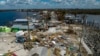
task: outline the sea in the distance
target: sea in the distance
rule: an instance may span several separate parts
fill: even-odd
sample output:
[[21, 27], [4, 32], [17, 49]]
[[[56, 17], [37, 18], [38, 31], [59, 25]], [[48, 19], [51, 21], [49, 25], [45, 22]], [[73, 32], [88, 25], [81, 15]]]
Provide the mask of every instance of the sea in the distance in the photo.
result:
[[[10, 22], [18, 18], [25, 18], [27, 14], [25, 13], [27, 12], [22, 12], [10, 11], [6, 11], [4, 12], [0, 12], [0, 27], [2, 25], [6, 25]], [[93, 15], [87, 14], [87, 17], [86, 17], [88, 21], [94, 21], [94, 19], [96, 23], [100, 23], [100, 15]], [[32, 15], [34, 13], [30, 13], [29, 11], [29, 15]], [[81, 16], [83, 15], [78, 15]]]
[[[0, 12], [0, 26], [3, 25], [8, 25], [8, 23], [14, 21], [14, 20], [20, 18], [18, 19], [22, 18], [26, 18], [26, 14], [27, 16], [26, 12], [21, 12], [11, 11], [7, 11], [5, 12]], [[29, 15], [33, 14], [29, 12]]]

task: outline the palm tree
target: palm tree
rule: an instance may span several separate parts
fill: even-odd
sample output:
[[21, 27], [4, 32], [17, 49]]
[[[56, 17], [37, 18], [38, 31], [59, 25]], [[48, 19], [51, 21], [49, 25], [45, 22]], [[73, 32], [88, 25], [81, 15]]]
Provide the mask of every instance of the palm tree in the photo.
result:
[[63, 21], [65, 17], [65, 13], [67, 12], [59, 10], [57, 12], [56, 10], [57, 17], [59, 21]]

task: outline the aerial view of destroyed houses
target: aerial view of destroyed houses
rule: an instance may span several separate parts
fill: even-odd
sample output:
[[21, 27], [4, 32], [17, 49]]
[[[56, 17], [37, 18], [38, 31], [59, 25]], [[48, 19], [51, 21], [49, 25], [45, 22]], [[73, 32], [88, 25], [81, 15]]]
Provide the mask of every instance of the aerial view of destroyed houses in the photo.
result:
[[100, 56], [100, 0], [0, 0], [0, 56]]

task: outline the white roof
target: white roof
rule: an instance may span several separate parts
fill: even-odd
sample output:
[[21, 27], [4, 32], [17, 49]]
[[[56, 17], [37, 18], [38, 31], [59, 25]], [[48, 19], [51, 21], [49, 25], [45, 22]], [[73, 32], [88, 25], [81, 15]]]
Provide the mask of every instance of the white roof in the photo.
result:
[[27, 19], [15, 19], [17, 20], [13, 20], [16, 21], [27, 21]]
[[[18, 21], [22, 22], [25, 21], [29, 21], [26, 19], [18, 19], [14, 20], [15, 22]], [[40, 21], [33, 18], [32, 21], [33, 22], [37, 22]]]
[[[12, 28], [16, 28], [23, 29], [28, 29], [28, 26], [29, 25], [16, 25], [18, 24], [14, 25], [13, 24]], [[33, 25], [29, 27], [30, 29], [34, 29], [35, 27]]]
[[[46, 47], [35, 47], [33, 48], [32, 48], [28, 54], [30, 54], [27, 56], [31, 56], [35, 53], [39, 54], [39, 56], [48, 56], [48, 52], [47, 54], [48, 50]], [[53, 54], [49, 53], [52, 54], [50, 56]]]

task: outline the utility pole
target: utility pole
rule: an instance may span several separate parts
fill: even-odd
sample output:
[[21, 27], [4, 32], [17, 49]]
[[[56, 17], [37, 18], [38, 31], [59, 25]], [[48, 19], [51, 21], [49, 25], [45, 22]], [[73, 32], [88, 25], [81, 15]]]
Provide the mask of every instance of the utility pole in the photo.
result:
[[28, 9], [27, 11], [27, 18], [28, 30], [28, 34], [27, 41], [30, 41], [30, 27], [29, 22], [30, 24], [30, 18], [28, 16]]

